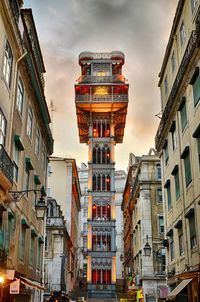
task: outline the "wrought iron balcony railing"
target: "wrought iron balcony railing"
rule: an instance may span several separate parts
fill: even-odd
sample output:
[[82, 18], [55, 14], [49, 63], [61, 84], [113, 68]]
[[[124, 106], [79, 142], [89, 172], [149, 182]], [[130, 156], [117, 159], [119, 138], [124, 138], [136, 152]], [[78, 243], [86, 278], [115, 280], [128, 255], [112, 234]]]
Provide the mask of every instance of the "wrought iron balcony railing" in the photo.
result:
[[85, 95], [76, 95], [76, 102], [94, 102], [92, 103], [99, 102], [128, 102], [128, 94], [114, 95], [115, 94], [107, 95], [96, 95], [89, 94]]
[[115, 74], [117, 75], [105, 76], [99, 76], [83, 75], [78, 78], [78, 82], [79, 84], [82, 83], [125, 83], [126, 80], [125, 77], [120, 74]]
[[14, 166], [12, 161], [4, 148], [2, 144], [0, 144], [0, 173], [3, 173], [6, 177], [12, 184], [13, 181], [13, 170]]

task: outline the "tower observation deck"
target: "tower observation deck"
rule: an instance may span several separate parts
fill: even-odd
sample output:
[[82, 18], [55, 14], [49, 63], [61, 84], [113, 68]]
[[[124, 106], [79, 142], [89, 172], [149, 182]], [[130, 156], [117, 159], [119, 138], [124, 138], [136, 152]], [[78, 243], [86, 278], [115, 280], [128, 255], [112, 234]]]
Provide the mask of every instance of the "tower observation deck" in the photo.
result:
[[88, 187], [88, 217], [87, 240], [87, 271], [88, 297], [115, 297], [116, 271], [116, 251], [115, 228], [116, 213], [115, 210], [115, 195], [114, 174], [115, 166], [114, 147], [116, 143], [122, 143], [124, 132], [128, 102], [128, 92], [129, 86], [122, 74], [122, 67], [124, 63], [124, 54], [119, 51], [115, 51], [108, 53], [100, 53], [84, 52], [79, 55], [79, 64], [81, 67], [81, 74], [75, 87], [75, 100], [78, 126], [80, 142], [88, 144], [88, 166], [89, 170]]

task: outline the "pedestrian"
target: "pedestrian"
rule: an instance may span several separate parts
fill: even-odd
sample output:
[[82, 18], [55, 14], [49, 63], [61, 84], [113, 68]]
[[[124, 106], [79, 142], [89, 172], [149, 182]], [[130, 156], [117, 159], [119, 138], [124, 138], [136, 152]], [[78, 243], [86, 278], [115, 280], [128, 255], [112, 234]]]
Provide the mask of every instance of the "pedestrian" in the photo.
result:
[[83, 286], [82, 281], [83, 280], [80, 280], [79, 283], [79, 289], [82, 289], [82, 284]]

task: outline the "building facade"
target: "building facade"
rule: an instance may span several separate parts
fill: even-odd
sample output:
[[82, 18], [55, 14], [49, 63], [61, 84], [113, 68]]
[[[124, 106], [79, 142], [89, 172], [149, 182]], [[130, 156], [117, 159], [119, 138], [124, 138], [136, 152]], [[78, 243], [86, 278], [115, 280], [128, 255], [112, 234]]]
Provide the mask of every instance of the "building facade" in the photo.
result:
[[168, 240], [167, 267], [168, 267], [168, 283], [170, 290], [177, 289], [168, 296], [180, 301], [199, 301], [200, 237], [200, 208], [199, 204], [200, 192], [199, 182], [200, 172], [200, 109], [199, 105], [200, 93], [200, 78], [199, 74], [200, 58], [199, 44], [200, 40], [200, 5], [199, 1], [189, 0], [179, 1], [159, 76], [159, 86], [161, 90], [161, 95], [162, 117], [156, 136], [156, 148], [160, 152], [163, 175], [163, 184], [165, 211], [166, 233]]
[[148, 155], [144, 155], [140, 157], [133, 156], [135, 155], [130, 153], [129, 168], [129, 172], [124, 193], [124, 197], [122, 206], [124, 214], [124, 265], [125, 277], [127, 281], [127, 290], [132, 286], [134, 286], [133, 294], [136, 298], [139, 292], [143, 297], [144, 301], [159, 301], [166, 296], [166, 281], [165, 248], [163, 244], [164, 236], [163, 203], [162, 205], [161, 173], [160, 160], [154, 149], [151, 149]]
[[81, 67], [81, 74], [75, 87], [75, 100], [80, 142], [88, 144], [88, 222], [87, 226], [88, 230], [87, 241], [87, 271], [88, 293], [89, 297], [111, 297], [115, 296], [116, 272], [116, 248], [115, 223], [116, 219], [114, 169], [115, 164], [114, 151], [114, 147], [116, 143], [122, 143], [128, 102], [128, 87], [122, 74], [122, 66], [124, 63], [124, 55], [119, 51], [108, 53], [100, 53], [84, 52], [79, 55], [79, 63]]
[[[88, 197], [88, 168], [86, 164], [82, 163], [80, 168], [78, 169], [80, 185], [81, 189], [81, 201], [80, 224], [80, 238], [79, 242], [80, 250], [79, 256], [80, 262], [80, 275], [86, 277], [87, 273], [87, 227], [88, 205], [87, 201]], [[122, 196], [124, 188], [125, 181], [126, 179], [126, 175], [125, 171], [121, 170], [117, 170], [115, 173], [115, 189], [116, 193], [115, 194], [116, 216], [116, 244], [117, 248], [116, 255], [116, 276], [117, 280], [123, 280], [123, 267], [121, 259], [120, 261], [120, 256], [123, 255], [123, 220], [121, 207], [122, 201]]]
[[57, 298], [62, 298], [62, 301], [69, 301], [69, 298], [67, 294], [69, 292], [68, 275], [71, 271], [70, 264], [67, 259], [70, 259], [70, 250], [72, 247], [72, 243], [66, 227], [66, 223], [62, 214], [60, 207], [55, 199], [48, 197], [47, 202], [47, 220], [46, 227], [45, 250], [45, 261], [44, 265], [45, 277], [45, 286], [44, 301], [49, 301], [50, 296]]
[[69, 253], [69, 257], [66, 260], [69, 267], [68, 271], [68, 275], [66, 277], [66, 293], [71, 292], [73, 288], [79, 274], [78, 244], [79, 224], [80, 200], [80, 188], [79, 184], [78, 173], [75, 159], [56, 157], [52, 156], [49, 158], [48, 175], [48, 188], [47, 192], [48, 196], [59, 201], [60, 209], [62, 211], [65, 223], [66, 229], [69, 235], [72, 245], [70, 249], [67, 253]]
[[39, 216], [38, 205], [45, 210], [44, 191], [41, 186], [46, 187], [47, 157], [53, 152], [53, 140], [49, 126], [50, 118], [44, 94], [44, 83], [43, 74], [45, 70], [35, 25], [31, 9], [22, 9], [23, 1], [14, 1], [2, 0], [0, 4], [0, 128], [0, 256], [0, 274], [4, 279], [1, 292], [1, 300], [6, 301], [13, 301], [13, 297], [10, 293], [13, 281], [17, 282], [17, 293], [14, 301], [42, 301], [43, 281], [43, 248], [45, 224], [45, 216]]

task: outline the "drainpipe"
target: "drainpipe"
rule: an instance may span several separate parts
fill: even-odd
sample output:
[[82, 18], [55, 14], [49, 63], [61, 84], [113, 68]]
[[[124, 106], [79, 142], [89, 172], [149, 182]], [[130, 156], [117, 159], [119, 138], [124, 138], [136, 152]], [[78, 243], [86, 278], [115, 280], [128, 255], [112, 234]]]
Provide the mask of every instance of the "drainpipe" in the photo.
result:
[[24, 47], [23, 49], [24, 53], [16, 60], [14, 70], [14, 77], [12, 93], [11, 100], [11, 108], [10, 117], [9, 122], [10, 120], [10, 126], [8, 138], [8, 153], [11, 154], [12, 138], [12, 132], [14, 116], [14, 112], [16, 101], [15, 94], [16, 96], [17, 79], [17, 74], [18, 72], [17, 67], [19, 63], [27, 54], [27, 51]]

